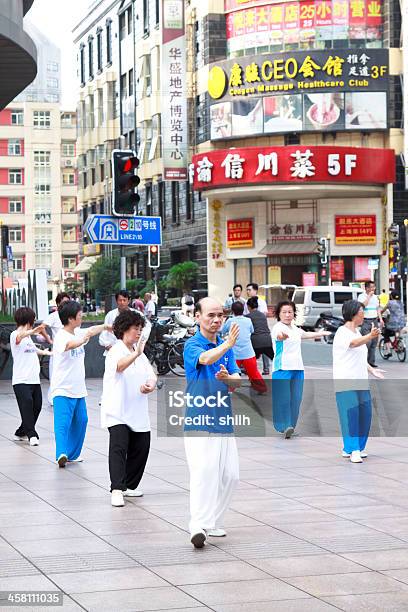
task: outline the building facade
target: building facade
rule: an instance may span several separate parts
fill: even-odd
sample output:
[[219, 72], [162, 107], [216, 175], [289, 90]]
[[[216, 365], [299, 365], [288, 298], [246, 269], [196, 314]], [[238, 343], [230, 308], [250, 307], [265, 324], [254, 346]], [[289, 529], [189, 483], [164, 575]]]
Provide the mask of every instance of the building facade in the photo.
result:
[[27, 276], [27, 269], [46, 268], [48, 276], [48, 289], [53, 295], [76, 279], [74, 270], [78, 260], [77, 178], [75, 165], [76, 151], [76, 114], [72, 112], [61, 112], [59, 104], [15, 101], [0, 112], [0, 212], [2, 223], [9, 227], [9, 240], [13, 257], [8, 276], [10, 282]]

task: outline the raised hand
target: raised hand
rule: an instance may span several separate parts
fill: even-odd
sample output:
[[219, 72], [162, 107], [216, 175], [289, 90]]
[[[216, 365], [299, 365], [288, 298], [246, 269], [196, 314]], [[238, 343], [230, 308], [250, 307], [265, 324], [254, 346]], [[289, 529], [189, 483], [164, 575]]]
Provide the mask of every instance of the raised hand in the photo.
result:
[[236, 323], [232, 323], [227, 339], [228, 344], [231, 348], [235, 345], [237, 340], [239, 336], [239, 327]]
[[143, 338], [143, 335], [141, 335], [137, 343], [135, 351], [137, 354], [137, 356], [139, 356], [143, 354], [146, 342], [146, 338]]
[[374, 326], [374, 324], [372, 324], [372, 329], [371, 327], [370, 336], [373, 338], [371, 339], [375, 339], [379, 337], [381, 333], [380, 329]]
[[289, 335], [282, 331], [277, 334], [277, 340], [279, 341], [283, 341], [289, 338]]
[[224, 365], [221, 364], [220, 366], [220, 370], [215, 374], [216, 379], [221, 381], [225, 381], [228, 380], [229, 376], [228, 370], [226, 369]]

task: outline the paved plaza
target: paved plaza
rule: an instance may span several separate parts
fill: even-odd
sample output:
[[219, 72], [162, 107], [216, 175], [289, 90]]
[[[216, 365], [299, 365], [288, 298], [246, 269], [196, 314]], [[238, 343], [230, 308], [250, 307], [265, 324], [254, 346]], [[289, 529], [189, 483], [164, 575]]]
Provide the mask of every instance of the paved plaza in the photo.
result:
[[[188, 539], [188, 476], [182, 439], [157, 438], [153, 431], [152, 448], [142, 485], [145, 497], [126, 501], [125, 508], [111, 508], [107, 460], [108, 433], [100, 428], [98, 402], [102, 381], [89, 379], [89, 423], [82, 463], [71, 464], [61, 471], [54, 462], [52, 411], [45, 406], [38, 422], [41, 446], [35, 447], [10, 440], [20, 419], [10, 382], [0, 383], [0, 591], [63, 591], [63, 606], [45, 610], [114, 612], [144, 610], [243, 612], [328, 612], [332, 610], [369, 611], [404, 611], [408, 610], [408, 438], [371, 438], [368, 445], [369, 459], [357, 466], [340, 457], [340, 439], [299, 437], [286, 441], [279, 438], [239, 438], [241, 481], [226, 520], [227, 538], [211, 539], [204, 549], [194, 551]], [[406, 364], [394, 364], [395, 376], [405, 373]], [[156, 423], [155, 397], [151, 402], [152, 426]], [[3, 599], [0, 603], [0, 610], [15, 610]]]

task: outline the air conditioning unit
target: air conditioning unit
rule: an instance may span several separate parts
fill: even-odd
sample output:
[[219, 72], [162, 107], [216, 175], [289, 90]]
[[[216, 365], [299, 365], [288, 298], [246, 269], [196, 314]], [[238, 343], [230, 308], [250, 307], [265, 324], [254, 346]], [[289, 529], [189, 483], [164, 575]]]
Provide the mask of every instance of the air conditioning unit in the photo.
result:
[[65, 160], [65, 164], [64, 162], [65, 167], [72, 167], [73, 165], [73, 161], [70, 159]]

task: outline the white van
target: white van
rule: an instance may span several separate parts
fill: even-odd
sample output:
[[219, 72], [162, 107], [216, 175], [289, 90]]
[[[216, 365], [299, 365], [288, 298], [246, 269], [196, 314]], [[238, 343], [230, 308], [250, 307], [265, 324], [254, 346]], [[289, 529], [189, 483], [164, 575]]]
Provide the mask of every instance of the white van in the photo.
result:
[[317, 322], [322, 312], [329, 312], [336, 316], [341, 316], [343, 303], [351, 299], [357, 299], [359, 295], [363, 291], [362, 288], [342, 286], [308, 286], [306, 287], [297, 287], [294, 292], [292, 299], [296, 305], [297, 311], [296, 324], [304, 328], [314, 330]]

